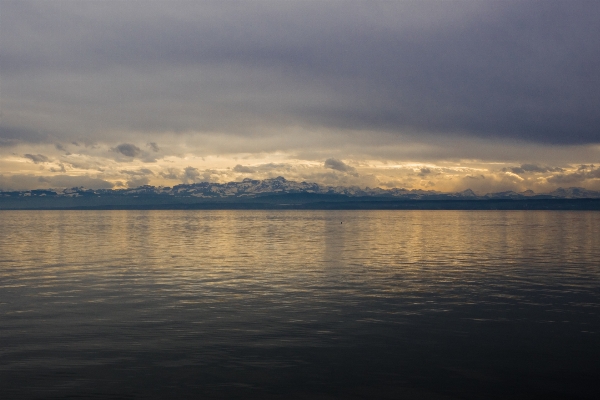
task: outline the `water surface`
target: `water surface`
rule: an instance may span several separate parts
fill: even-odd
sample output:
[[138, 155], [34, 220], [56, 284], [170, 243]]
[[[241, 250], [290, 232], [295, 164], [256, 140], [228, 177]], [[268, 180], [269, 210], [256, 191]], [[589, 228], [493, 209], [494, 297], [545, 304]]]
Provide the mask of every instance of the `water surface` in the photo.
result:
[[595, 398], [599, 392], [600, 326], [600, 212], [399, 211], [1, 211], [0, 216], [0, 398], [354, 398], [477, 399], [486, 398]]

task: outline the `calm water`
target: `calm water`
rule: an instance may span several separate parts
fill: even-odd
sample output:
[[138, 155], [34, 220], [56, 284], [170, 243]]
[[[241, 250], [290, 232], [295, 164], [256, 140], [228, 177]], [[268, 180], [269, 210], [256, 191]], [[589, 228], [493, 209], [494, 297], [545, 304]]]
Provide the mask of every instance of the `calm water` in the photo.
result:
[[481, 399], [486, 398], [600, 398], [600, 212], [307, 211], [1, 211], [0, 216], [0, 398], [325, 398]]

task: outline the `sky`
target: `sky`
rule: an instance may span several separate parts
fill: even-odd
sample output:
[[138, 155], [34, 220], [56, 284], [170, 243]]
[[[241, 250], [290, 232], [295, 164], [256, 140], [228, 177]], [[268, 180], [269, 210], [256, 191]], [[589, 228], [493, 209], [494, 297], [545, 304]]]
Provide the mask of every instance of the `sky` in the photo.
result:
[[471, 189], [480, 194], [509, 190], [547, 192], [563, 186], [600, 190], [600, 7], [599, 1], [283, 1], [124, 1], [0, 0], [0, 190], [17, 190], [82, 186], [89, 188], [123, 188], [144, 185], [167, 186], [205, 181], [223, 182], [276, 177], [339, 186], [423, 189], [448, 192]]

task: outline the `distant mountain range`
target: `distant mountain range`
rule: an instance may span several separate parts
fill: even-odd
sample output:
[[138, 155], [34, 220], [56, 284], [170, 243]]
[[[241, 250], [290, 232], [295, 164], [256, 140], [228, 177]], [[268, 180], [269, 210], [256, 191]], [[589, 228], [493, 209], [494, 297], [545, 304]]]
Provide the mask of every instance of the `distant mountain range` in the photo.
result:
[[[478, 197], [470, 188], [461, 192], [449, 193], [427, 190], [390, 189], [329, 186], [313, 183], [289, 181], [282, 177], [260, 180], [245, 179], [240, 182], [216, 183], [206, 182], [177, 185], [173, 187], [156, 187], [147, 185], [135, 188], [119, 189], [86, 189], [82, 187], [59, 190], [0, 191], [0, 209], [41, 208], [99, 208], [103, 209], [122, 208], [254, 208], [378, 208], [441, 208], [464, 209], [479, 208], [494, 209], [496, 203], [501, 208], [512, 207], [517, 209], [548, 208], [547, 204], [567, 204], [548, 201], [596, 199], [594, 207], [600, 207], [600, 192], [575, 187], [558, 189], [549, 193], [537, 194], [530, 190], [519, 193], [511, 191], [491, 193]], [[444, 201], [452, 206], [439, 206]]]
[[421, 199], [487, 199], [566, 198], [570, 199], [581, 198], [600, 198], [600, 192], [577, 187], [566, 188], [559, 188], [549, 193], [535, 193], [531, 190], [520, 192], [508, 191], [491, 193], [481, 196], [476, 195], [471, 189], [454, 193], [446, 193], [430, 190], [396, 188], [392, 189], [348, 187], [338, 186], [327, 186], [314, 183], [289, 181], [282, 177], [260, 180], [245, 179], [240, 182], [217, 183], [205, 182], [190, 184], [182, 184], [171, 187], [157, 187], [146, 185], [137, 188], [119, 189], [86, 189], [82, 187], [78, 187], [61, 190], [50, 189], [19, 191], [0, 191], [0, 197], [55, 196], [77, 197], [82, 196], [156, 196], [193, 197], [211, 199], [254, 197], [277, 194], [308, 193], [334, 195], [342, 195], [352, 197], [390, 197], [416, 200]]

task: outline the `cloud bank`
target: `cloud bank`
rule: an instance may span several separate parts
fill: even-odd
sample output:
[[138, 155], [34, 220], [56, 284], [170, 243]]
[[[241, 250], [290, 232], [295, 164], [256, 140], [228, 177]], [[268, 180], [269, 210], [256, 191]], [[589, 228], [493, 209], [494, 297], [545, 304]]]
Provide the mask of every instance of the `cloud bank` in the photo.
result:
[[[79, 176], [93, 168], [99, 180], [136, 183], [177, 180], [220, 179], [236, 173], [259, 177], [267, 173], [257, 165], [288, 164], [316, 180], [338, 179], [429, 186], [457, 180], [442, 167], [479, 169], [484, 163], [486, 174], [513, 174], [529, 182], [534, 174], [551, 182], [547, 176], [568, 176], [577, 165], [599, 163], [600, 145], [600, 4], [589, 1], [482, 1], [318, 2], [308, 1], [192, 2], [101, 2], [0, 0], [0, 78], [2, 82], [0, 132], [0, 172], [5, 176], [64, 174]], [[421, 165], [415, 175], [391, 176], [383, 166], [387, 164]], [[134, 181], [119, 170], [151, 168], [154, 174]], [[594, 178], [584, 174], [580, 184], [595, 185]], [[495, 184], [505, 185], [507, 178], [497, 179]]]

